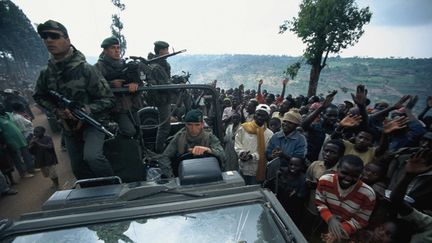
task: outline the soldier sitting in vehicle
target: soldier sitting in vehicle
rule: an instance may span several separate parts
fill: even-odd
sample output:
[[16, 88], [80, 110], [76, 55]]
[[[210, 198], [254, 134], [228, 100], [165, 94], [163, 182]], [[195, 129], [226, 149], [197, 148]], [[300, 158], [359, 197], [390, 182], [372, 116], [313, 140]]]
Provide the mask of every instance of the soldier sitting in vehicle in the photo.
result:
[[185, 128], [181, 129], [174, 137], [164, 151], [162, 157], [159, 162], [163, 175], [168, 177], [177, 176], [178, 165], [182, 156], [189, 153], [192, 156], [200, 156], [205, 154], [209, 154], [215, 156], [221, 164], [224, 159], [224, 151], [218, 138], [210, 132], [204, 130], [203, 112], [195, 109], [188, 112], [185, 117]]

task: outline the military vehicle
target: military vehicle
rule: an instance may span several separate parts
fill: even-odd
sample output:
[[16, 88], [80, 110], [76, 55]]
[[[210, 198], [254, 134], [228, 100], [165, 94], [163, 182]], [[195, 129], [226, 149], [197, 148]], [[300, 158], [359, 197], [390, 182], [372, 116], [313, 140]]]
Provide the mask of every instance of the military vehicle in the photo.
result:
[[[77, 181], [75, 188], [55, 192], [42, 206], [41, 211], [25, 214], [18, 221], [0, 220], [0, 242], [7, 242], [168, 242], [307, 242], [278, 201], [272, 192], [259, 186], [247, 186], [237, 171], [222, 171], [219, 162], [214, 156], [184, 159], [180, 163], [177, 178], [164, 179], [159, 177], [145, 178], [146, 164], [128, 161], [127, 156], [139, 156], [141, 153], [132, 153], [133, 148], [128, 148], [126, 157], [112, 155], [117, 165], [118, 177], [90, 179], [96, 181], [112, 181], [110, 185], [79, 188], [80, 183], [86, 183], [90, 180]], [[210, 104], [211, 114], [206, 121], [207, 129], [211, 129], [221, 140], [222, 135], [221, 112], [216, 91], [213, 87], [208, 85], [178, 84], [159, 87], [145, 87], [144, 91], [151, 91], [160, 89], [173, 91], [179, 94], [187, 91], [195, 95], [195, 100], [205, 98]], [[142, 134], [151, 134], [155, 127], [149, 126], [145, 120], [150, 118], [152, 109], [144, 108], [140, 126]], [[173, 124], [171, 135], [183, 126], [182, 121]], [[146, 146], [151, 146], [153, 140], [144, 136], [142, 143]], [[138, 170], [131, 176], [127, 174]]]

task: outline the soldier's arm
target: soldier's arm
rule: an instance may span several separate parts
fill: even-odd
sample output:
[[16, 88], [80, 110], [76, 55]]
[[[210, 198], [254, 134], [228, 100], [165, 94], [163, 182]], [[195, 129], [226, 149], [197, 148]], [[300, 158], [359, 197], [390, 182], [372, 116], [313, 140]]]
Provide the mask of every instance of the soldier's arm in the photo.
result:
[[45, 71], [41, 71], [36, 83], [34, 92], [33, 97], [36, 103], [51, 112], [54, 112], [55, 108], [57, 107], [55, 103], [53, 103], [51, 99], [50, 100], [48, 92], [49, 90], [47, 84], [47, 79]]
[[113, 94], [107, 82], [96, 68], [92, 66], [88, 65], [87, 67], [88, 77], [88, 83], [87, 92], [89, 93], [91, 101], [88, 105], [92, 114], [100, 114], [106, 112], [110, 109], [115, 106], [115, 99]]
[[212, 150], [212, 154], [216, 156], [219, 160], [221, 164], [224, 164], [225, 158], [225, 156], [224, 151], [219, 139], [214, 135], [212, 133], [210, 136], [210, 149]]

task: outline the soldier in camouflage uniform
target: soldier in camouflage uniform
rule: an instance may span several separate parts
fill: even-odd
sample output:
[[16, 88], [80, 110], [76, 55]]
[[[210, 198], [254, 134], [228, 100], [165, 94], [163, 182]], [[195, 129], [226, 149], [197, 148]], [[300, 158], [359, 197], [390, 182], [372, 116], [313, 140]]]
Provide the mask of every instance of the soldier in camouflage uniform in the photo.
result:
[[113, 176], [113, 169], [103, 154], [103, 147], [105, 134], [91, 126], [87, 126], [76, 120], [68, 109], [63, 107], [52, 99], [49, 94], [49, 90], [53, 90], [63, 95], [67, 98], [75, 102], [89, 113], [91, 117], [101, 122], [106, 121], [108, 113], [114, 105], [114, 97], [106, 81], [95, 68], [86, 62], [84, 55], [73, 46], [70, 42], [66, 28], [61, 24], [53, 20], [49, 20], [37, 27], [38, 32], [51, 55], [46, 68], [42, 70], [36, 83], [34, 97], [35, 101], [40, 105], [49, 111], [53, 112], [63, 123], [67, 149], [70, 157], [72, 170], [77, 179], [83, 179], [108, 176]]
[[159, 163], [163, 175], [167, 177], [177, 176], [178, 165], [180, 161], [177, 159], [184, 154], [189, 153], [195, 156], [203, 155], [205, 153], [212, 154], [219, 160], [220, 164], [223, 164], [225, 159], [223, 147], [222, 147], [219, 139], [212, 133], [204, 130], [203, 114], [201, 110], [195, 109], [189, 111], [185, 116], [185, 127], [178, 132], [176, 134], [164, 151]]
[[129, 87], [129, 94], [122, 94], [116, 95], [116, 105], [113, 112], [114, 120], [118, 123], [120, 134], [129, 137], [135, 136], [137, 132], [136, 128], [137, 124], [136, 120], [137, 120], [136, 112], [143, 107], [140, 93], [136, 92], [139, 86], [143, 84], [136, 80], [127, 80], [126, 71], [127, 67], [125, 63], [121, 58], [120, 53], [120, 44], [118, 39], [114, 37], [108, 37], [102, 41], [101, 47], [104, 48], [95, 66], [101, 73], [108, 82], [111, 88]]
[[[159, 111], [159, 126], [156, 139], [155, 151], [159, 153], [163, 152], [164, 146], [165, 141], [169, 134], [170, 130], [171, 97], [169, 92], [158, 91], [156, 92], [150, 92], [147, 102], [157, 107]], [[150, 84], [155, 85], [167, 84], [171, 84], [171, 68], [169, 64], [166, 59], [162, 59], [154, 63], [150, 64], [152, 70]], [[163, 41], [158, 41], [154, 43], [154, 50], [155, 54], [149, 52], [148, 58], [149, 60], [163, 55], [169, 54], [169, 49], [168, 51], [169, 44]]]

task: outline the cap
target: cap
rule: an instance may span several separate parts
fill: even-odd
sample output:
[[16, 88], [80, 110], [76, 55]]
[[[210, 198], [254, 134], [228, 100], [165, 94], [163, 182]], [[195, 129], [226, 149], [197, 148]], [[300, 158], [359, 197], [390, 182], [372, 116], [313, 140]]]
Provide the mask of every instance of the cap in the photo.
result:
[[12, 94], [15, 92], [11, 89], [6, 89], [2, 92]]
[[120, 43], [118, 39], [116, 37], [112, 36], [110, 37], [109, 37], [103, 40], [102, 44], [101, 42], [101, 46], [102, 48], [106, 48], [108, 47], [117, 44], [115, 45], [119, 45]]
[[262, 110], [265, 111], [269, 116], [271, 112], [271, 111], [270, 107], [268, 105], [264, 104], [260, 104], [256, 107], [256, 111]]
[[37, 26], [37, 30], [38, 34], [42, 34], [40, 33], [50, 30], [56, 30], [60, 31], [67, 37], [68, 37], [68, 33], [66, 28], [65, 27], [65, 26], [58, 22], [53, 20], [49, 20], [44, 23]]
[[192, 109], [194, 110], [190, 110], [185, 116], [185, 122], [196, 122], [196, 123], [204, 121], [203, 120], [203, 115], [202, 111], [197, 109]]
[[159, 47], [161, 49], [168, 48], [169, 46], [170, 45], [166, 42], [164, 41], [156, 41], [155, 43], [154, 41], [155, 48], [156, 46]]
[[299, 125], [301, 122], [301, 116], [298, 110], [296, 109], [291, 109], [290, 111], [285, 113], [282, 119], [282, 121], [288, 121], [295, 124]]

